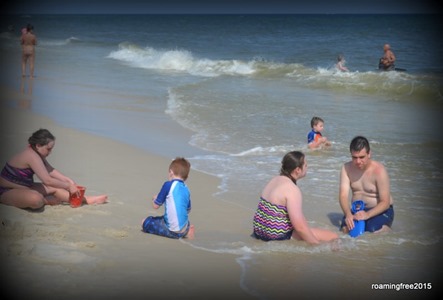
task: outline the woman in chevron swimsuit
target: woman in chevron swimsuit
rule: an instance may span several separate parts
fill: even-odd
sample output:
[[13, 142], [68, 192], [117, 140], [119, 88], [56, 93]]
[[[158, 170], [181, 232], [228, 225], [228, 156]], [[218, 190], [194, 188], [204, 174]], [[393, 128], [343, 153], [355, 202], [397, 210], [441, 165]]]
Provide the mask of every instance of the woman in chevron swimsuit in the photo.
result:
[[325, 241], [329, 241], [339, 238], [336, 233], [326, 229], [314, 228], [309, 227], [302, 211], [302, 194], [296, 182], [305, 176], [307, 171], [307, 165], [304, 154], [298, 151], [294, 151], [286, 154], [282, 160], [280, 174], [270, 180], [263, 190], [258, 207], [253, 220], [253, 235], [257, 238], [265, 241], [276, 240], [287, 240], [293, 238], [299, 240], [303, 240], [310, 244], [318, 244]]

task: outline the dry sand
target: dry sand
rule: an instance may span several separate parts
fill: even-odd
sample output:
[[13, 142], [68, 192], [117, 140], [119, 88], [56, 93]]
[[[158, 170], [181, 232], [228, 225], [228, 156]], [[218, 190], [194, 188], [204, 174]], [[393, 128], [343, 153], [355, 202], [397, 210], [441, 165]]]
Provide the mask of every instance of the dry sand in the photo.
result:
[[[164, 210], [155, 211], [150, 204], [151, 197], [158, 192], [167, 175], [169, 159], [152, 155], [144, 151], [104, 138], [61, 127], [49, 119], [30, 112], [27, 98], [20, 98], [12, 92], [2, 91], [3, 98], [0, 115], [1, 164], [7, 161], [10, 156], [26, 147], [28, 137], [38, 128], [48, 128], [56, 137], [56, 145], [48, 160], [56, 168], [87, 188], [86, 195], [109, 194], [109, 204], [86, 206], [72, 209], [69, 205], [47, 206], [41, 212], [32, 212], [0, 204], [1, 274], [3, 299], [35, 299], [135, 299], [182, 298], [245, 299], [252, 298], [240, 286], [242, 272], [235, 255], [215, 253], [192, 247], [189, 243], [142, 233], [140, 223], [148, 215], [161, 214]], [[235, 219], [235, 208], [225, 203], [218, 203], [213, 196], [219, 182], [217, 178], [192, 170], [187, 183], [191, 191], [193, 210], [190, 215], [191, 221], [196, 227], [196, 240], [201, 232], [217, 232], [219, 224], [225, 224], [223, 216], [230, 214]], [[4, 107], [16, 100], [16, 108]]]

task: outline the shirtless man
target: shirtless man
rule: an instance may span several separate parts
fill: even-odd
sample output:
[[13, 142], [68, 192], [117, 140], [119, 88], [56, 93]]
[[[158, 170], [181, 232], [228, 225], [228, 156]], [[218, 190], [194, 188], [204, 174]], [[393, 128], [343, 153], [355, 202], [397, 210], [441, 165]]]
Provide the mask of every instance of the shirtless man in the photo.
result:
[[[369, 143], [365, 137], [357, 136], [351, 141], [350, 148], [352, 161], [345, 163], [341, 169], [340, 180], [339, 199], [340, 205], [344, 213], [343, 221], [341, 225], [343, 232], [347, 233], [354, 228], [354, 220], [366, 220], [366, 231], [375, 232], [389, 230], [392, 225], [394, 215], [393, 204], [393, 200], [390, 193], [390, 185], [388, 173], [383, 165], [379, 162], [371, 160], [371, 155]], [[352, 201], [361, 200], [365, 201], [365, 211], [359, 211], [353, 215], [350, 209], [349, 196], [350, 188], [352, 192]]]
[[385, 44], [383, 48], [384, 50], [384, 54], [382, 58], [380, 59], [379, 68], [380, 69], [388, 71], [390, 70], [394, 70], [395, 68], [395, 62], [396, 58], [393, 52], [392, 52], [389, 44]]
[[35, 47], [37, 43], [36, 37], [33, 32], [33, 26], [29, 23], [26, 28], [26, 32], [22, 34], [21, 38], [22, 52], [22, 76], [25, 77], [26, 75], [26, 65], [29, 60], [29, 62], [30, 75], [32, 79], [34, 76], [34, 69], [35, 51]]

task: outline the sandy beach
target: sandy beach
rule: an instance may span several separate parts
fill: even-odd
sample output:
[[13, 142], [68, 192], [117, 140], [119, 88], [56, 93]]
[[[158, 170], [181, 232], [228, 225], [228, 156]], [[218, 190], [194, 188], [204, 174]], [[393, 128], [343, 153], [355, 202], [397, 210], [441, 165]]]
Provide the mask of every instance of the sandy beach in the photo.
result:
[[[38, 128], [48, 128], [56, 137], [56, 146], [48, 159], [56, 168], [86, 187], [86, 195], [109, 194], [108, 204], [72, 208], [68, 205], [46, 206], [42, 212], [32, 212], [0, 204], [0, 214], [2, 225], [0, 230], [3, 286], [11, 299], [79, 299], [85, 297], [89, 299], [113, 299], [180, 298], [187, 299], [206, 295], [216, 299], [251, 297], [240, 288], [241, 270], [235, 255], [214, 253], [197, 249], [185, 241], [167, 239], [143, 233], [140, 229], [141, 220], [148, 215], [159, 214], [164, 210], [155, 211], [150, 205], [150, 200], [166, 178], [169, 160], [111, 140], [62, 127], [50, 120], [29, 111], [15, 92], [2, 90], [2, 98], [0, 137], [2, 141], [1, 160], [3, 164], [11, 155], [25, 147], [28, 137]], [[218, 224], [224, 224], [222, 216], [228, 213], [232, 215], [236, 211], [227, 204], [219, 205], [211, 196], [217, 191], [218, 179], [192, 170], [187, 183], [190, 188], [193, 206], [191, 221], [196, 227], [196, 238], [205, 231], [217, 231]], [[219, 219], [207, 218], [207, 212], [219, 210]], [[5, 101], [17, 101], [17, 108], [5, 107]]]

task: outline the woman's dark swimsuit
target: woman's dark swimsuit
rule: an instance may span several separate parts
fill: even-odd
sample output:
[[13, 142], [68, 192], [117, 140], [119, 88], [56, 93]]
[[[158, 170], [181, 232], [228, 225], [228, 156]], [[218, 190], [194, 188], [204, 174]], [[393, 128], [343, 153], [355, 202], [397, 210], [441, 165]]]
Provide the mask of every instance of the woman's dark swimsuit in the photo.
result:
[[[0, 176], [6, 180], [16, 184], [28, 187], [32, 186], [34, 183], [33, 174], [34, 176], [34, 171], [30, 168], [24, 168], [24, 169], [13, 167], [7, 163], [6, 163], [0, 174]], [[11, 188], [4, 187], [0, 187], [0, 195], [1, 195], [5, 192], [11, 190]]]

